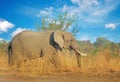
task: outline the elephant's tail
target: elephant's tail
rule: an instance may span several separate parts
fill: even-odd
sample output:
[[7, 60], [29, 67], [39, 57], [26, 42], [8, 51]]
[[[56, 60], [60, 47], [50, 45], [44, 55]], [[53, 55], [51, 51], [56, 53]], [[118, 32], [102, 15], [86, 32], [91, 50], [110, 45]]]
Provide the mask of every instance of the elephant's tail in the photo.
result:
[[11, 61], [12, 49], [11, 41], [8, 46], [8, 64], [12, 63], [9, 61]]

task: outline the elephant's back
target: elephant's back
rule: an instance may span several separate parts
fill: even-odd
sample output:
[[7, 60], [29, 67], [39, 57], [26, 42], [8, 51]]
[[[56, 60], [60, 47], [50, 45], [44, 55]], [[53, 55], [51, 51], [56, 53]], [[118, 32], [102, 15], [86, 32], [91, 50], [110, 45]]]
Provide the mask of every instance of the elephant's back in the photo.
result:
[[15, 36], [13, 40], [13, 43], [18, 43], [26, 45], [34, 45], [32, 46], [37, 45], [41, 45], [42, 47], [42, 44], [49, 44], [50, 36], [52, 32], [52, 31], [38, 32], [26, 31], [24, 31], [20, 33]]
[[16, 43], [26, 42], [37, 43], [41, 43], [38, 41], [40, 41], [44, 43], [45, 41], [49, 41], [45, 43], [49, 43], [50, 37], [50, 36], [53, 31], [37, 32], [28, 31], [24, 31], [22, 32], [18, 33], [20, 34], [15, 35], [11, 42], [15, 44]]
[[23, 31], [17, 34], [12, 38], [11, 42], [17, 39], [22, 35], [24, 35], [32, 33], [32, 31], [24, 30], [26, 31]]
[[41, 37], [39, 38], [44, 37], [41, 39], [49, 37], [50, 35], [53, 31], [49, 31], [41, 32], [36, 32], [28, 31], [24, 31], [20, 33], [19, 32], [18, 36], [24, 38], [30, 38], [28, 37], [32, 38], [36, 38]]

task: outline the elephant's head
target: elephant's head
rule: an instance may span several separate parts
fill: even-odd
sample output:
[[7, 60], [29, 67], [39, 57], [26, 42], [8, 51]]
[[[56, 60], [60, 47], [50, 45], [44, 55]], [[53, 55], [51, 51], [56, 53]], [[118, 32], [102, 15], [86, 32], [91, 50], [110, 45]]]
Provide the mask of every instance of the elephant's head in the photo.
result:
[[75, 39], [71, 33], [60, 31], [55, 31], [53, 35], [54, 42], [62, 49], [65, 48], [65, 49], [69, 49], [70, 51], [70, 49], [75, 51], [76, 52], [80, 55], [81, 55], [79, 51], [79, 47]]

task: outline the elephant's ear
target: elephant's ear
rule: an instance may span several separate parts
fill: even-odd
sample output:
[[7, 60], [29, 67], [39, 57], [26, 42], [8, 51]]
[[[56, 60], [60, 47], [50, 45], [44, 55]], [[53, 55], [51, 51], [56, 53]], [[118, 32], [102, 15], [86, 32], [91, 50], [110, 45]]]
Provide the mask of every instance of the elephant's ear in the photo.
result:
[[61, 31], [55, 31], [53, 36], [54, 38], [54, 42], [56, 42], [60, 48], [63, 48], [64, 44], [63, 36]]

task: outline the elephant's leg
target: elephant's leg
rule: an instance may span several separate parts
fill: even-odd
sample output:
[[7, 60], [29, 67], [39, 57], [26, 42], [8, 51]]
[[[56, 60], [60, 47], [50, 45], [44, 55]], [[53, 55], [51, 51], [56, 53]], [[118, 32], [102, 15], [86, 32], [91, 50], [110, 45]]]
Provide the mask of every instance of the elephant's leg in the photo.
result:
[[22, 56], [24, 55], [23, 48], [20, 47], [22, 46], [17, 45], [13, 45], [12, 50], [11, 60], [12, 64], [16, 64], [23, 60], [24, 57]]
[[56, 49], [52, 47], [49, 47], [49, 50], [45, 51], [48, 53], [44, 54], [49, 58], [50, 63], [51, 63], [56, 67], [58, 67], [60, 64], [60, 60], [58, 56], [58, 53]]
[[44, 55], [45, 54], [43, 49], [40, 49], [40, 57], [43, 57]]
[[51, 56], [50, 61], [56, 68], [60, 66], [60, 60], [58, 54], [55, 54]]
[[77, 53], [76, 52], [76, 56], [78, 67], [81, 67], [81, 56]]

